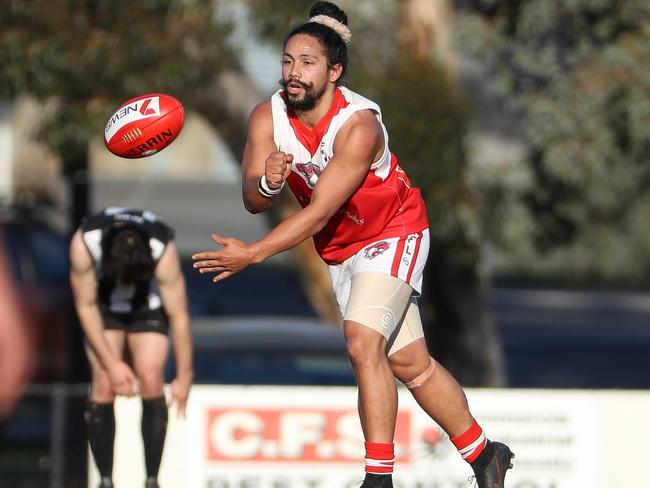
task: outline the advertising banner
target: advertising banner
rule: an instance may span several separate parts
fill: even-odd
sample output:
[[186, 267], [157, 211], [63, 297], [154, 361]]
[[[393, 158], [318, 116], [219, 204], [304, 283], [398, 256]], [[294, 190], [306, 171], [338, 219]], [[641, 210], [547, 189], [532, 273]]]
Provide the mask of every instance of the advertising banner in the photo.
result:
[[[356, 487], [363, 477], [363, 437], [356, 407], [356, 391], [352, 389], [297, 389], [243, 388], [225, 390], [229, 393], [217, 395], [202, 391], [194, 397], [190, 429], [192, 438], [201, 439], [199, 454], [191, 459], [192, 486], [213, 488]], [[490, 437], [508, 443], [516, 453], [517, 469], [508, 474], [509, 486], [525, 488], [574, 488], [578, 486], [593, 486], [593, 407], [588, 397], [579, 394], [573, 397], [544, 392], [520, 395], [500, 391], [482, 390], [468, 393], [471, 409]], [[394, 485], [405, 488], [449, 488], [466, 487], [472, 472], [449, 441], [446, 434], [419, 408], [407, 390], [400, 389], [400, 405], [395, 435], [396, 461]]]
[[[354, 488], [363, 480], [363, 437], [357, 411], [356, 388], [223, 386], [207, 387], [196, 386], [192, 391], [186, 419], [177, 419], [172, 412], [160, 476], [161, 487], [232, 488]], [[606, 468], [599, 460], [604, 435], [603, 418], [610, 415], [599, 406], [620, 410], [612, 396], [601, 402], [601, 393], [589, 391], [469, 389], [467, 395], [471, 410], [490, 438], [507, 443], [515, 453], [515, 468], [508, 473], [506, 487], [511, 488], [551, 488], [602, 487]], [[471, 469], [461, 458], [442, 429], [425, 414], [405, 388], [400, 388], [398, 417], [395, 435], [396, 456], [394, 486], [401, 488], [465, 488], [470, 486]], [[117, 430], [114, 484], [123, 488], [140, 487], [144, 478], [143, 458], [139, 427], [140, 405], [136, 399], [119, 399], [116, 403]], [[90, 484], [96, 487], [96, 473], [92, 470]]]

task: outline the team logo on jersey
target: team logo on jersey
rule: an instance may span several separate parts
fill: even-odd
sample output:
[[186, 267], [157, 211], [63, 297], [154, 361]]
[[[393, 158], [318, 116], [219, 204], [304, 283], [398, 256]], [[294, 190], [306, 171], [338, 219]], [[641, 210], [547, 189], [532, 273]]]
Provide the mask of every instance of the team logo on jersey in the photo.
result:
[[365, 258], [370, 260], [382, 254], [390, 248], [390, 244], [385, 241], [381, 241], [372, 245], [365, 249], [364, 254]]
[[324, 163], [328, 163], [330, 159], [325, 149], [325, 141], [322, 141], [319, 147], [319, 151], [320, 157]]
[[305, 179], [309, 187], [313, 189], [321, 173], [321, 168], [317, 165], [310, 161], [306, 163], [296, 163], [295, 166], [296, 171]]

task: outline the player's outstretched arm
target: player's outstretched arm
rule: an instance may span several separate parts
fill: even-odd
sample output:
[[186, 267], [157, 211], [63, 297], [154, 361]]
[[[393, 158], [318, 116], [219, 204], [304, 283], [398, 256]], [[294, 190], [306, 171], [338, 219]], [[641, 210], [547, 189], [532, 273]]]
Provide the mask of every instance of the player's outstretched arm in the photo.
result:
[[171, 385], [171, 402], [176, 404], [178, 416], [184, 416], [187, 402], [194, 376], [193, 363], [193, 351], [186, 289], [185, 282], [180, 265], [180, 261], [176, 246], [172, 240], [168, 245], [155, 270], [155, 275], [158, 282], [164, 307], [169, 319], [176, 366], [176, 376]]
[[[262, 212], [270, 208], [276, 199], [279, 192], [290, 172], [291, 157], [278, 152], [273, 137], [273, 124], [270, 100], [259, 104], [253, 111], [249, 119], [247, 137], [242, 163], [242, 189], [245, 208], [252, 213]], [[260, 179], [264, 176], [262, 191], [260, 193]]]
[[84, 244], [81, 233], [77, 231], [72, 238], [70, 246], [70, 257], [71, 263], [70, 280], [76, 308], [86, 339], [109, 376], [114, 394], [133, 396], [138, 392], [137, 378], [131, 368], [112, 351], [103, 333], [103, 321], [97, 300], [97, 284], [94, 263]]
[[345, 126], [340, 131], [334, 144], [334, 156], [320, 176], [313, 193], [311, 203], [281, 223], [265, 236], [251, 245], [236, 239], [213, 234], [214, 242], [223, 246], [221, 249], [193, 254], [194, 266], [202, 273], [218, 273], [213, 281], [219, 281], [226, 278], [252, 264], [257, 263], [275, 254], [291, 248], [320, 231], [353, 194], [363, 182], [373, 161], [383, 147], [383, 133], [374, 115], [367, 110], [353, 115]]

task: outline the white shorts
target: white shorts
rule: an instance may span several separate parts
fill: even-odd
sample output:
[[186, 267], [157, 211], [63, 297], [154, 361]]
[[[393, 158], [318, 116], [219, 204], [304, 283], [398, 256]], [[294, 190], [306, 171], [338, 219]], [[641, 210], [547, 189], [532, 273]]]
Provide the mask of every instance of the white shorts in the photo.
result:
[[410, 285], [418, 297], [421, 292], [423, 272], [428, 254], [430, 241], [429, 230], [425, 229], [421, 232], [402, 237], [381, 240], [370, 244], [342, 263], [328, 266], [333, 289], [342, 314], [345, 317], [345, 309], [349, 296], [353, 275], [364, 272], [371, 272], [389, 275], [397, 278]]
[[382, 240], [367, 246], [358, 253], [339, 265], [329, 266], [333, 287], [341, 313], [345, 320], [356, 322], [374, 329], [387, 339], [387, 354], [389, 355], [423, 336], [423, 331], [415, 296], [421, 293], [422, 275], [429, 247], [429, 233], [426, 231], [401, 238]]

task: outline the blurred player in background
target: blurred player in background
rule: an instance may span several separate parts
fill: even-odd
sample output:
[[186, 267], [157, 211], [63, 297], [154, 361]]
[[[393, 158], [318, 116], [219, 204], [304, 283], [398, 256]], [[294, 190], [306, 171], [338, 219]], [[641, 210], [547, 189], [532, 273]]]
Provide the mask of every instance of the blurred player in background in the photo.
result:
[[213, 234], [213, 240], [224, 247], [220, 250], [195, 254], [195, 267], [202, 272], [217, 272], [216, 282], [312, 237], [317, 251], [329, 266], [332, 283], [344, 320], [344, 330], [348, 353], [359, 388], [359, 412], [365, 439], [366, 477], [361, 487], [391, 487], [395, 454], [393, 442], [397, 408], [396, 378], [406, 384], [421, 407], [446, 431], [462, 457], [472, 466], [479, 488], [502, 488], [506, 471], [511, 465], [512, 453], [506, 445], [489, 441], [469, 410], [466, 396], [457, 381], [428, 355], [415, 296], [419, 296], [429, 245], [428, 221], [420, 191], [413, 187], [388, 147], [388, 136], [377, 104], [339, 85], [347, 67], [347, 43], [351, 37], [346, 14], [330, 2], [315, 2], [307, 22], [293, 29], [286, 38], [282, 60], [282, 89], [254, 109], [250, 117], [247, 142], [243, 159], [243, 190], [245, 207], [254, 214], [269, 209], [287, 182], [303, 209], [286, 219], [260, 240], [251, 244]]
[[135, 209], [109, 208], [83, 222], [71, 240], [71, 281], [76, 307], [87, 341], [87, 355], [92, 369], [92, 381], [86, 415], [91, 449], [101, 477], [100, 488], [112, 488], [113, 450], [115, 432], [114, 395], [134, 396], [138, 393], [142, 398], [142, 429], [147, 477], [145, 487], [158, 488], [157, 477], [163, 450], [168, 418], [168, 406], [163, 392], [164, 370], [169, 348], [168, 334], [171, 330], [177, 375], [171, 385], [171, 402], [176, 404], [180, 416], [184, 414], [193, 376], [191, 331], [185, 284], [176, 247], [173, 240], [173, 231], [150, 212]]

